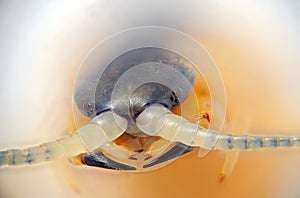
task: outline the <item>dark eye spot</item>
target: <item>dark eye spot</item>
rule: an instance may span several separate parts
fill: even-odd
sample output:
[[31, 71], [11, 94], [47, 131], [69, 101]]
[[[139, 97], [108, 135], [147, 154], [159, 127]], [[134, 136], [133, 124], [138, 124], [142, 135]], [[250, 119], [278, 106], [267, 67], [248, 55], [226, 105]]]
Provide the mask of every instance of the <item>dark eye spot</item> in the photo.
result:
[[170, 99], [173, 103], [175, 100], [174, 96], [172, 95], [170, 98]]
[[170, 97], [170, 101], [174, 104], [172, 105], [176, 105], [180, 102], [179, 101], [175, 93], [175, 92], [172, 91], [172, 93]]

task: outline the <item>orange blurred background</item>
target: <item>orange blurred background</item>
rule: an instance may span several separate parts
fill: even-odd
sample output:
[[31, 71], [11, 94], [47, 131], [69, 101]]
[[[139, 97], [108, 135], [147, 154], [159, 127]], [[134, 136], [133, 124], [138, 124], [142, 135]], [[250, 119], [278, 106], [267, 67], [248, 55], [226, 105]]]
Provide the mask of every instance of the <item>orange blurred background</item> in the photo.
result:
[[[300, 135], [300, 122], [296, 119], [300, 117], [300, 96], [299, 92], [300, 78], [299, 38], [300, 4], [295, 1], [225, 1], [196, 1], [192, 2], [170, 1], [91, 1], [52, 1], [48, 3], [39, 1], [17, 2], [0, 2], [0, 26], [1, 104], [0, 149], [38, 144], [59, 137], [63, 134], [74, 129], [72, 114], [72, 86], [81, 61], [96, 44], [111, 34], [130, 27], [148, 25], [157, 25], [175, 28], [192, 36], [206, 48], [218, 66], [224, 81], [227, 95], [227, 115], [223, 132], [269, 135]], [[168, 197], [300, 197], [299, 171], [300, 159], [300, 150], [293, 150], [272, 150], [245, 152], [241, 154], [232, 174], [221, 183], [217, 180], [223, 166], [224, 156], [222, 152], [212, 151], [203, 159], [198, 158], [197, 152], [180, 158], [170, 165], [154, 172], [142, 173], [125, 173], [106, 171], [96, 168], [72, 166], [68, 161], [58, 161], [35, 166], [0, 168], [0, 197]]]

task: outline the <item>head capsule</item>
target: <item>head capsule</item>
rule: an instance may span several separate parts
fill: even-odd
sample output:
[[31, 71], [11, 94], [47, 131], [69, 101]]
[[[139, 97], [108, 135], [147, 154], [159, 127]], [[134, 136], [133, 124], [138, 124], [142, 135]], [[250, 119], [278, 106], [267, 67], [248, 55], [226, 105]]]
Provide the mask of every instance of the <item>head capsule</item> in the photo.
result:
[[[125, 133], [115, 141], [107, 144], [105, 148], [100, 148], [94, 152], [80, 156], [82, 162], [87, 165], [111, 169], [146, 171], [164, 166], [183, 154], [194, 150], [191, 146], [173, 142], [169, 142], [158, 137], [148, 136], [138, 129], [135, 122], [136, 118], [146, 107], [155, 103], [161, 104], [171, 110], [184, 116], [191, 116], [191, 114], [199, 114], [203, 109], [210, 114], [215, 114], [211, 109], [211, 100], [199, 100], [199, 94], [195, 92], [195, 82], [202, 84], [202, 92], [206, 97], [211, 98], [209, 89], [203, 76], [197, 67], [188, 58], [190, 53], [189, 48], [194, 44], [189, 37], [177, 31], [166, 28], [154, 27], [145, 27], [128, 30], [113, 36], [96, 47], [87, 57], [82, 64], [75, 83], [74, 92], [74, 115], [76, 124], [80, 126], [92, 118], [106, 111], [112, 110], [128, 120], [128, 127]], [[189, 97], [189, 109], [185, 108], [184, 102]], [[205, 51], [204, 56], [207, 60], [210, 58]], [[210, 61], [204, 60], [204, 63], [209, 65]], [[211, 75], [212, 71], [205, 71]]]

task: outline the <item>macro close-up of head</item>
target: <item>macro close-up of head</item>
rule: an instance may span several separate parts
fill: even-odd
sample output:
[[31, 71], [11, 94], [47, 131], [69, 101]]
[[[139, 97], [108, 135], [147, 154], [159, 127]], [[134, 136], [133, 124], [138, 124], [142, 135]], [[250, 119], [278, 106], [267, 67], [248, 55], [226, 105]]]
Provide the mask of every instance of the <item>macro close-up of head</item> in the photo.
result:
[[102, 197], [207, 197], [217, 198], [221, 197], [300, 198], [299, 168], [300, 162], [300, 97], [299, 87], [300, 83], [300, 38], [300, 4], [296, 1], [239, 1], [235, 0], [191, 1], [109, 1], [103, 0], [73, 1], [31, 1], [0, 1], [0, 14], [1, 115], [0, 134], [0, 198], [41, 197], [77, 198]]

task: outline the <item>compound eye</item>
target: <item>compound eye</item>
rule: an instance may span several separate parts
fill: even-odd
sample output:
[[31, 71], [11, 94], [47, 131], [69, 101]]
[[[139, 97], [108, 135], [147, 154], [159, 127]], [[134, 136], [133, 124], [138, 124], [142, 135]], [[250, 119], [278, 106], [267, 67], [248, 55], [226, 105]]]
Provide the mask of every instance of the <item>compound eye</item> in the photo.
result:
[[[128, 127], [125, 134], [110, 144], [126, 150], [128, 159], [121, 159], [118, 151], [111, 153], [104, 149], [100, 149], [91, 155], [82, 156], [82, 160], [88, 165], [117, 169], [123, 169], [128, 166], [130, 170], [135, 168], [141, 171], [151, 170], [158, 165], [164, 164], [193, 149], [187, 145], [165, 141], [160, 138], [148, 136], [138, 129], [135, 122], [137, 117], [147, 106], [157, 103], [190, 120], [201, 124], [201, 120], [205, 120], [206, 128], [211, 126], [218, 131], [223, 123], [210, 118], [223, 119], [225, 114], [224, 108], [225, 100], [223, 85], [218, 72], [206, 51], [191, 38], [178, 31], [166, 28], [154, 27], [144, 27], [127, 30], [113, 36], [101, 43], [89, 53], [82, 64], [75, 83], [74, 92], [74, 111], [75, 123], [80, 127], [94, 117], [106, 111], [111, 110], [128, 120]], [[110, 161], [109, 165], [103, 165], [102, 161], [98, 163], [94, 162], [99, 158], [104, 159], [106, 156], [106, 161]], [[215, 109], [217, 103], [222, 105]], [[214, 86], [208, 86], [212, 81]], [[121, 166], [118, 162], [122, 161]]]

